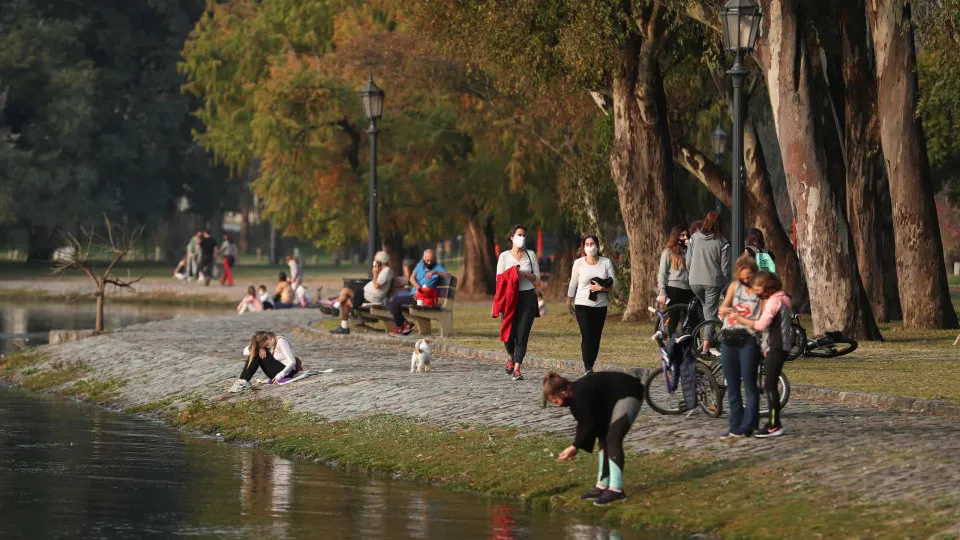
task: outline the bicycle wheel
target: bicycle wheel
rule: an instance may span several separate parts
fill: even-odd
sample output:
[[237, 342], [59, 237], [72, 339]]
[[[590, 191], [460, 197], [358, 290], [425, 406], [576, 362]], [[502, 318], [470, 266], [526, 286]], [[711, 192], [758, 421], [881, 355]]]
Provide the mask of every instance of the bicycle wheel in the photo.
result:
[[710, 368], [704, 364], [698, 362], [696, 367], [697, 377], [697, 387], [698, 399], [701, 410], [710, 418], [718, 418], [722, 413], [722, 394], [716, 379], [713, 374]]
[[793, 341], [790, 351], [788, 351], [786, 360], [791, 361], [803, 355], [807, 344], [807, 336], [804, 328], [797, 324], [792, 325], [793, 335], [792, 337]]
[[823, 358], [832, 358], [839, 357], [854, 352], [858, 346], [858, 341], [844, 336], [838, 339], [830, 339], [829, 342], [821, 344], [817, 343], [812, 347], [806, 349], [804, 355], [808, 357]]
[[[701, 323], [694, 329], [692, 333], [694, 339], [693, 350], [694, 354], [700, 359], [706, 362], [719, 362], [720, 358], [720, 344], [722, 340], [722, 322], [717, 320], [709, 320]], [[704, 346], [707, 336], [710, 336], [709, 348], [705, 351]]]
[[[790, 386], [789, 381], [785, 373], [781, 372], [778, 382], [778, 389], [780, 400], [780, 404], [781, 410], [785, 408], [790, 396]], [[769, 407], [766, 399], [764, 390], [765, 380], [765, 375], [761, 369], [759, 382], [760, 400], [759, 415], [769, 415]], [[741, 398], [745, 399], [742, 389], [741, 391]]]
[[647, 378], [645, 382], [646, 391], [645, 395], [647, 403], [657, 412], [664, 415], [675, 415], [681, 413], [681, 409], [680, 404], [683, 400], [682, 393], [678, 387], [678, 380], [675, 379], [671, 371], [665, 371], [662, 367], [653, 371]]

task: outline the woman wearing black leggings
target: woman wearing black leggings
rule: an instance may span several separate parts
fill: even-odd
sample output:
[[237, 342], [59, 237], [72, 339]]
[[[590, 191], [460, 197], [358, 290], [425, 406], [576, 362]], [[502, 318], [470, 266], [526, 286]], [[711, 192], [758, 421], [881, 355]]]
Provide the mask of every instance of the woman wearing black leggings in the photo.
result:
[[599, 256], [599, 242], [594, 234], [587, 234], [582, 237], [585, 256], [576, 260], [573, 265], [571, 278], [568, 289], [568, 310], [576, 315], [581, 335], [581, 351], [585, 374], [591, 373], [599, 351], [600, 343], [607, 312], [607, 293], [613, 288], [615, 271], [612, 263], [608, 258]]
[[558, 456], [559, 460], [573, 460], [580, 449], [592, 452], [595, 442], [599, 440], [598, 467], [598, 479], [593, 489], [583, 495], [581, 499], [595, 499], [594, 504], [599, 506], [626, 499], [623, 487], [623, 475], [625, 459], [623, 441], [640, 410], [644, 389], [639, 379], [625, 373], [613, 372], [596, 373], [573, 382], [551, 371], [543, 379], [544, 401], [549, 401], [558, 407], [569, 407], [577, 423], [575, 441]]
[[288, 339], [274, 332], [259, 331], [251, 336], [250, 345], [244, 350], [247, 360], [239, 378], [230, 389], [229, 392], [236, 393], [252, 388], [250, 381], [258, 369], [263, 371], [272, 383], [283, 383], [285, 379], [292, 377], [299, 371], [298, 361]]
[[498, 276], [516, 266], [518, 274], [517, 297], [510, 333], [504, 344], [509, 357], [506, 367], [506, 373], [512, 375], [513, 380], [523, 380], [520, 368], [526, 353], [528, 339], [534, 319], [539, 317], [539, 307], [536, 292], [536, 283], [541, 277], [536, 253], [532, 250], [525, 249], [526, 237], [525, 228], [521, 225], [514, 225], [508, 236], [512, 245], [511, 250], [500, 252], [497, 268]]

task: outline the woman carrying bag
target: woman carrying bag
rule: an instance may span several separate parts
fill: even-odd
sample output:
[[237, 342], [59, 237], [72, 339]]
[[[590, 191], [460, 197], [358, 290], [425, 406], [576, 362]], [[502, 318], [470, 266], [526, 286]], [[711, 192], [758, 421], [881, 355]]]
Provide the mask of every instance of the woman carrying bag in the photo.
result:
[[[511, 228], [509, 236], [512, 246], [510, 250], [501, 253], [497, 265], [498, 288], [515, 286], [511, 282], [500, 278], [507, 272], [517, 272], [516, 281], [516, 300], [514, 309], [504, 311], [504, 319], [509, 325], [509, 334], [504, 342], [505, 348], [509, 356], [505, 371], [516, 381], [523, 379], [520, 367], [526, 354], [528, 340], [534, 318], [539, 317], [538, 299], [536, 293], [536, 283], [541, 277], [536, 253], [532, 250], [525, 249], [526, 231], [522, 225], [516, 225]], [[514, 291], [498, 291], [496, 297], [500, 297], [502, 292], [508, 295]], [[508, 320], [507, 313], [512, 313], [512, 318]], [[512, 270], [515, 266], [518, 270]]]
[[599, 350], [602, 333], [607, 313], [607, 294], [613, 288], [615, 271], [610, 259], [599, 256], [599, 242], [597, 236], [592, 234], [584, 234], [583, 241], [585, 256], [576, 260], [573, 264], [567, 302], [568, 310], [576, 316], [581, 335], [581, 351], [585, 375], [592, 372]]

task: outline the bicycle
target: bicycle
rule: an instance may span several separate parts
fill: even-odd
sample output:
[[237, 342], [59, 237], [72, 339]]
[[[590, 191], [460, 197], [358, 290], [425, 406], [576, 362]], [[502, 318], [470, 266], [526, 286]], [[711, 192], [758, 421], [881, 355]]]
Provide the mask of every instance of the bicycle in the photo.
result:
[[[800, 324], [798, 315], [794, 314], [792, 318], [793, 339], [791, 348], [787, 355], [787, 361], [793, 361], [801, 356], [815, 358], [836, 358], [853, 352], [858, 348], [858, 343], [855, 339], [847, 337], [840, 332], [826, 332], [824, 336], [808, 339], [805, 328]], [[723, 329], [721, 320], [708, 320], [699, 324], [692, 332], [695, 340], [694, 347], [694, 352], [697, 357], [707, 362], [719, 361], [720, 355], [719, 347], [710, 347], [704, 351], [703, 343], [706, 334], [712, 334], [711, 343], [718, 343], [722, 342]]]
[[[645, 383], [646, 390], [645, 394], [646, 400], [653, 410], [663, 415], [674, 415], [693, 410], [684, 403], [682, 396], [678, 398], [675, 393], [679, 386], [679, 381], [674, 374], [667, 352], [666, 344], [664, 340], [668, 313], [651, 307], [647, 309], [658, 317], [657, 330], [651, 338], [657, 342], [660, 351], [661, 367], [654, 370], [647, 377]], [[717, 418], [722, 414], [722, 396], [718, 383], [708, 365], [698, 360], [695, 367], [697, 400], [701, 409], [708, 417]]]
[[[717, 320], [708, 320], [699, 324], [692, 332], [694, 343], [694, 354], [702, 361], [707, 363], [715, 377], [723, 393], [726, 394], [726, 381], [722, 374], [722, 364], [719, 344], [722, 343], [724, 331], [722, 327], [722, 322]], [[778, 386], [780, 396], [781, 408], [785, 407], [789, 399], [790, 393], [790, 386], [789, 381], [785, 373], [781, 371]], [[797, 327], [803, 333], [803, 328], [797, 323], [794, 327], [794, 345], [788, 353], [787, 359], [791, 360], [803, 353], [804, 341], [797, 338]], [[765, 375], [762, 360], [758, 369], [758, 388], [763, 389]], [[711, 335], [710, 345], [705, 352], [703, 345], [708, 329]], [[761, 406], [760, 414], [765, 414], [769, 412], [769, 408]], [[718, 346], [713, 346], [714, 342]]]

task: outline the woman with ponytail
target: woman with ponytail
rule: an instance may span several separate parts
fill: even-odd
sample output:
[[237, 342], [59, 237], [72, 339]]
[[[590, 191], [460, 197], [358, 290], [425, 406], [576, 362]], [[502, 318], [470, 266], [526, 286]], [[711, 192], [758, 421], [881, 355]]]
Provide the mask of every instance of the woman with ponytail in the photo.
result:
[[600, 506], [626, 499], [623, 487], [624, 453], [623, 441], [639, 412], [645, 390], [639, 379], [628, 374], [616, 372], [598, 372], [571, 382], [554, 371], [550, 371], [543, 378], [544, 405], [548, 401], [559, 407], [568, 407], [577, 422], [576, 435], [573, 443], [560, 454], [558, 459], [572, 461], [580, 449], [592, 453], [595, 442], [599, 441], [597, 482], [591, 490], [581, 496], [582, 499], [595, 499], [594, 504]]

